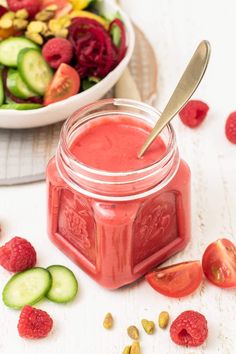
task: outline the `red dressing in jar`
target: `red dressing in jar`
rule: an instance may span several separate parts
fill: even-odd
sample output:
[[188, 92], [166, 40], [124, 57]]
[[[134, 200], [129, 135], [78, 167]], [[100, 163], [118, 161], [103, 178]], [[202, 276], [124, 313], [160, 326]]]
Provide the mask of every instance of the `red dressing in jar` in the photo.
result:
[[[47, 172], [48, 194], [48, 229], [50, 238], [61, 250], [71, 258], [94, 279], [103, 286], [113, 289], [132, 282], [186, 246], [190, 236], [190, 172], [185, 162], [180, 159], [173, 130], [169, 125], [154, 142], [141, 159], [137, 159], [137, 154], [149, 133], [157, 118], [157, 112], [150, 107], [127, 100], [103, 100], [91, 105], [75, 113], [64, 126], [56, 157], [49, 162]], [[113, 112], [119, 103], [123, 111]]]

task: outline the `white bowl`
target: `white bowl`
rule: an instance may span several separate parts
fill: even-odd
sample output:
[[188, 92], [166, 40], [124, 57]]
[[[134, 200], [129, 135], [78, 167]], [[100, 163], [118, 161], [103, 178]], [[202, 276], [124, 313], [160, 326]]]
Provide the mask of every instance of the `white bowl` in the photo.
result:
[[120, 12], [126, 28], [127, 38], [127, 51], [125, 56], [118, 66], [103, 79], [101, 81], [91, 88], [67, 99], [39, 109], [25, 111], [9, 110], [0, 110], [0, 128], [20, 129], [21, 128], [30, 128], [48, 125], [64, 120], [68, 117], [75, 111], [81, 107], [103, 97], [119, 79], [130, 61], [134, 48], [135, 38], [134, 31], [130, 20], [126, 14], [116, 5], [108, 0], [104, 0], [102, 7], [105, 14], [112, 15], [118, 11]]

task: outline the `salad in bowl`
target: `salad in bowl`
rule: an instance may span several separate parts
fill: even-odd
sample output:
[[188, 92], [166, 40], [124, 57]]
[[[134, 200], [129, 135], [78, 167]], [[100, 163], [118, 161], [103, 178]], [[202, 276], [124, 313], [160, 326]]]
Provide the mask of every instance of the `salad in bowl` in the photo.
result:
[[1, 1], [0, 10], [0, 128], [25, 128], [50, 124], [67, 118], [73, 111], [90, 102], [101, 98], [117, 81], [123, 72], [131, 57], [134, 45], [134, 34], [130, 21], [120, 8], [107, 0], [9, 0]]

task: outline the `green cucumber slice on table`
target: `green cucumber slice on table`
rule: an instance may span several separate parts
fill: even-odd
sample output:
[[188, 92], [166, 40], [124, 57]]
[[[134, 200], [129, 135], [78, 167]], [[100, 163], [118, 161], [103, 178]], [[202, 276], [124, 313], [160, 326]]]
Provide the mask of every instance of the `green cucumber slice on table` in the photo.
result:
[[44, 107], [40, 104], [36, 103], [7, 103], [9, 104], [4, 104], [0, 106], [0, 109], [11, 110], [31, 110], [40, 108]]
[[47, 88], [53, 77], [53, 72], [44, 59], [41, 53], [37, 49], [33, 49], [27, 48], [20, 51], [18, 58], [18, 69], [21, 76], [29, 88], [38, 94], [43, 96]]
[[5, 95], [4, 92], [3, 82], [1, 72], [1, 68], [0, 70], [0, 106], [3, 104]]
[[36, 303], [42, 299], [46, 294], [49, 290], [52, 284], [52, 278], [50, 272], [43, 268], [37, 267], [15, 274], [8, 282], [3, 289], [2, 297], [4, 304], [9, 307], [17, 309], [20, 309], [26, 305], [32, 305]]
[[18, 55], [22, 49], [27, 48], [34, 48], [35, 50], [39, 50], [39, 47], [34, 43], [26, 38], [22, 37], [11, 37], [2, 41], [0, 44], [0, 63], [6, 66], [15, 67], [17, 66], [17, 61]]
[[15, 96], [20, 98], [25, 99], [32, 97], [37, 96], [37, 94], [28, 88], [28, 87], [22, 79], [18, 71], [16, 70], [11, 69], [8, 71], [7, 78], [7, 87], [10, 92]]
[[71, 270], [64, 266], [58, 265], [53, 265], [47, 268], [47, 269], [50, 273], [52, 277], [52, 285], [49, 291], [46, 296], [48, 299], [54, 302], [61, 303], [66, 303], [73, 300], [75, 297], [78, 291], [78, 284], [77, 280], [75, 276]]

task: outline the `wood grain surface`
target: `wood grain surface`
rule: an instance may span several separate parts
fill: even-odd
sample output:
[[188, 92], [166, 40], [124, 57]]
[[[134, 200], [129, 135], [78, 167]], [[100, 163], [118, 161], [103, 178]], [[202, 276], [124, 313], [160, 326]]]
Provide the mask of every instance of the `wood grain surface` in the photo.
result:
[[[80, 288], [79, 295], [75, 302], [64, 306], [42, 301], [38, 306], [51, 314], [55, 324], [53, 333], [47, 339], [35, 342], [23, 340], [18, 336], [16, 328], [19, 312], [8, 309], [0, 302], [0, 354], [122, 354], [123, 347], [130, 343], [125, 329], [133, 323], [141, 328], [140, 321], [143, 317], [157, 321], [159, 311], [168, 310], [172, 320], [182, 311], [189, 309], [200, 311], [207, 317], [209, 328], [209, 337], [206, 344], [198, 348], [181, 348], [171, 342], [168, 329], [165, 331], [157, 330], [153, 336], [147, 336], [141, 329], [142, 354], [236, 354], [235, 316], [236, 308], [236, 290], [222, 290], [205, 282], [195, 294], [183, 299], [169, 299], [156, 293], [142, 280], [128, 287], [112, 292], [102, 289], [52, 245], [48, 239], [46, 228], [46, 188], [44, 182], [20, 186], [0, 188], [0, 221], [2, 228], [1, 244], [16, 234], [27, 237], [36, 247], [38, 254], [38, 265], [45, 266], [55, 263], [59, 263], [69, 266], [75, 273], [78, 278]], [[185, 260], [200, 259], [205, 247], [211, 242], [220, 237], [227, 237], [236, 243], [236, 147], [226, 140], [224, 134], [225, 119], [230, 112], [236, 110], [235, 84], [236, 80], [236, 64], [235, 20], [236, 6], [235, 0], [218, 1], [192, 0], [147, 0], [143, 1], [131, 0], [123, 0], [124, 7], [133, 19], [146, 34], [158, 54], [159, 74], [159, 85], [157, 107], [162, 109], [167, 101], [198, 42], [203, 39], [208, 39], [212, 45], [212, 58], [205, 78], [195, 96], [209, 103], [210, 111], [207, 120], [196, 130], [187, 129], [176, 117], [174, 124], [182, 156], [189, 163], [192, 173], [192, 241], [185, 250], [167, 262], [169, 264]], [[114, 314], [115, 324], [113, 331], [105, 331], [102, 326], [103, 316], [109, 311]], [[0, 268], [0, 279], [1, 289], [9, 278], [9, 274]]]

